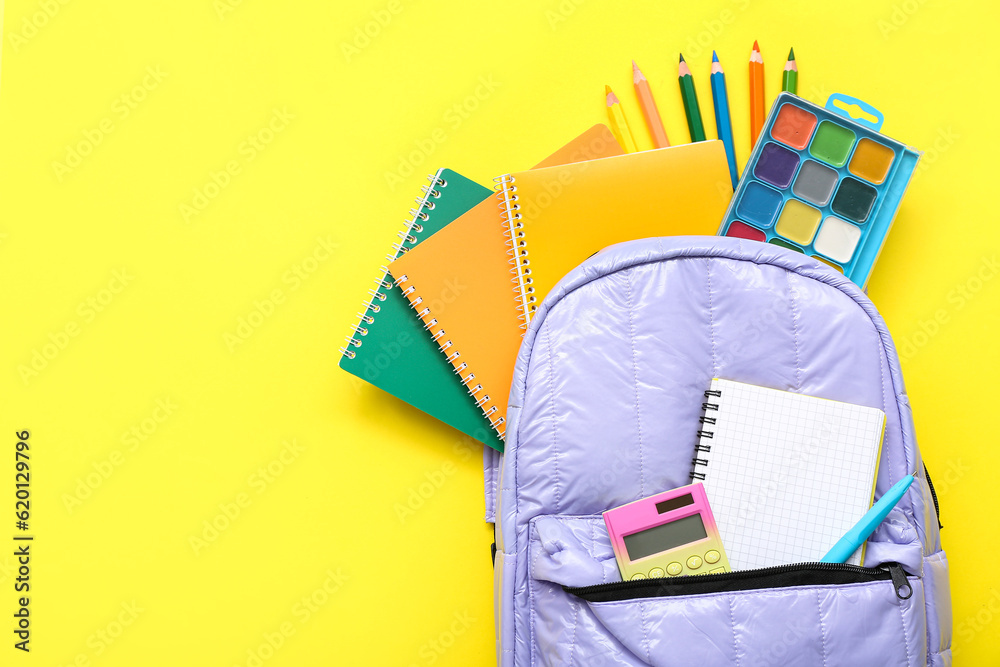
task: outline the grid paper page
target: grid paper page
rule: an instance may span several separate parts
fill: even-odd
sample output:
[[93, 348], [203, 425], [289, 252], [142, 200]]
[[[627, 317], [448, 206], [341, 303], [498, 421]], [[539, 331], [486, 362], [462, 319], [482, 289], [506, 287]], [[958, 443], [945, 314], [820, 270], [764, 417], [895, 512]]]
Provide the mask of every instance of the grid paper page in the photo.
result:
[[[699, 443], [712, 449], [698, 454], [708, 465], [695, 469], [705, 474], [704, 484], [729, 560], [734, 570], [819, 560], [864, 514], [871, 505], [885, 420], [882, 410], [714, 378], [711, 388], [722, 392], [720, 397], [711, 396], [704, 402], [718, 404], [718, 411], [708, 409], [704, 415], [716, 418], [716, 424], [701, 426], [715, 437], [701, 437]], [[859, 565], [860, 549], [847, 562]]]

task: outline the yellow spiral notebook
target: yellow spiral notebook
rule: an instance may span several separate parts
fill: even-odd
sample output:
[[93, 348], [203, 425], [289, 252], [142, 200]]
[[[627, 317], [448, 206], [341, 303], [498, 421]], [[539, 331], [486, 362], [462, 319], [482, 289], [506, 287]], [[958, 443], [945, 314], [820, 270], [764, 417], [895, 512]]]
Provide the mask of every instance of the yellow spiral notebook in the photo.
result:
[[497, 179], [502, 214], [510, 239], [519, 306], [527, 323], [540, 301], [567, 272], [606, 246], [639, 238], [676, 235], [715, 235], [733, 193], [722, 141], [704, 141], [563, 166], [507, 174]]
[[[523, 309], [524, 296], [541, 298], [561, 276], [606, 245], [641, 237], [686, 234], [714, 235], [733, 192], [722, 142], [712, 141], [523, 171], [501, 177], [499, 201], [482, 203], [392, 263], [391, 272], [480, 407], [501, 436], [505, 431], [505, 415], [514, 365], [525, 325]], [[582, 146], [616, 146], [598, 134]], [[518, 245], [511, 243], [511, 227]]]

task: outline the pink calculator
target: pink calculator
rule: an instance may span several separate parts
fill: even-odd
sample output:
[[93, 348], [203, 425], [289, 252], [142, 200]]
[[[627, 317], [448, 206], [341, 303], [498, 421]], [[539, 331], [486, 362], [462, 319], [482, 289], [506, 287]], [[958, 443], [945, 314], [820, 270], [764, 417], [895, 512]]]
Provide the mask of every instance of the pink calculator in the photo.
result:
[[623, 580], [728, 572], [730, 567], [717, 526], [702, 483], [693, 484], [671, 490], [606, 511], [603, 515]]

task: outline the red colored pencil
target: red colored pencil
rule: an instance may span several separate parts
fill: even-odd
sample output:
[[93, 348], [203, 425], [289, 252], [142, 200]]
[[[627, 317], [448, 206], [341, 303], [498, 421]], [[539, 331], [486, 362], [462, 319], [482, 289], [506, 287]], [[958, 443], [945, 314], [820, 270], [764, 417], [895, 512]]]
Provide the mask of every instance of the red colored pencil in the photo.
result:
[[750, 99], [751, 148], [754, 146], [765, 122], [764, 87], [764, 66], [758, 42], [755, 40], [750, 58], [749, 67]]

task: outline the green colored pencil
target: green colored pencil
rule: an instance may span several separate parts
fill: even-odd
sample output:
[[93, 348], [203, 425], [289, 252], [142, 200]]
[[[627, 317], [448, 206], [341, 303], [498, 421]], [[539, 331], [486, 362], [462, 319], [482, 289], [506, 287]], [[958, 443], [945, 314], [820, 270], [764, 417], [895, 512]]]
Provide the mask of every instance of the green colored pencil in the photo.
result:
[[793, 94], [797, 94], [797, 79], [798, 73], [797, 66], [794, 54], [794, 49], [790, 49], [789, 56], [784, 68], [782, 80], [782, 90]]
[[681, 53], [679, 67], [679, 83], [690, 135], [692, 142], [705, 141], [706, 136], [702, 120], [692, 74]]

